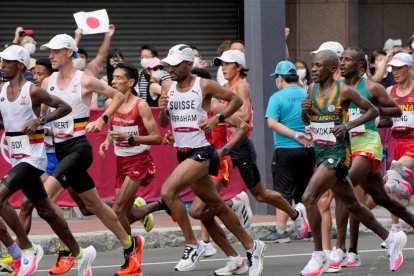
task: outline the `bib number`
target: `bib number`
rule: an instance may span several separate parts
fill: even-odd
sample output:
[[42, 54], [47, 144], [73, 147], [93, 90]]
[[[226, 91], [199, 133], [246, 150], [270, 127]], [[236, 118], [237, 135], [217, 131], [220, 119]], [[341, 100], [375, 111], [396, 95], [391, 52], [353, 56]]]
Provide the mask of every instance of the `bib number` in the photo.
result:
[[[361, 125], [356, 127], [350, 130], [351, 135], [352, 137], [356, 136], [360, 136], [365, 134], [366, 132], [365, 125], [363, 124]], [[357, 119], [363, 115], [361, 114], [354, 114], [349, 116], [349, 121], [352, 121]]]
[[314, 142], [319, 145], [323, 145], [328, 146], [337, 144], [336, 143], [336, 138], [331, 131], [334, 127], [334, 122], [324, 123], [319, 123], [311, 122], [311, 131]]
[[414, 112], [412, 111], [403, 111], [403, 113], [401, 117], [399, 118], [393, 118], [393, 124], [392, 129], [398, 131], [406, 131], [410, 129], [414, 129]]
[[30, 145], [29, 136], [25, 135], [21, 135], [23, 136], [12, 136], [14, 137], [9, 136], [7, 137], [7, 141], [9, 148], [10, 157], [12, 158], [19, 159], [30, 157]]
[[74, 124], [73, 117], [71, 116], [66, 116], [64, 117], [59, 119], [52, 122], [53, 128], [53, 134], [55, 138], [62, 139], [70, 138], [74, 136]]
[[[118, 126], [114, 125], [112, 126], [114, 131], [125, 134], [129, 136], [138, 136], [139, 134], [138, 126]], [[127, 141], [120, 141], [116, 142], [116, 145], [120, 147], [131, 147], [131, 145], [129, 145]]]

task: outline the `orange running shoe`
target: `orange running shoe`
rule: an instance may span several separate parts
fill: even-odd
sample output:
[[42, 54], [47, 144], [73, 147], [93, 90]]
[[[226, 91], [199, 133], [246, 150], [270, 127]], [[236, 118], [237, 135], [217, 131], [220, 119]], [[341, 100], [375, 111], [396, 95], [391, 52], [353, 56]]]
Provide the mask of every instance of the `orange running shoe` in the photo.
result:
[[20, 269], [21, 261], [21, 259], [17, 259], [19, 260], [12, 260], [11, 267], [12, 267], [12, 271], [10, 275], [13, 276], [17, 276]]
[[75, 264], [75, 260], [71, 253], [67, 251], [59, 251], [57, 262], [50, 268], [49, 273], [52, 275], [60, 275], [65, 273], [69, 271]]
[[142, 276], [143, 274], [142, 269], [141, 271], [142, 254], [145, 242], [145, 240], [142, 236], [138, 236], [134, 238], [134, 250], [126, 257], [124, 265], [122, 265], [120, 270], [118, 270], [115, 274], [115, 276]]

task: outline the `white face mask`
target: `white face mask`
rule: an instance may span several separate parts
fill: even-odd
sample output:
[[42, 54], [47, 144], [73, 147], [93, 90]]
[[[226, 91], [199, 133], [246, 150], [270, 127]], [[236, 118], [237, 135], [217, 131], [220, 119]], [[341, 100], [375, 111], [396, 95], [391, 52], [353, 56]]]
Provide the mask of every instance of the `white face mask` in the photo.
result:
[[158, 69], [157, 71], [152, 71], [151, 74], [154, 79], [158, 82], [160, 82], [161, 79], [164, 74], [163, 70]]
[[298, 69], [297, 72], [297, 74], [301, 80], [304, 80], [306, 76], [306, 69]]
[[73, 66], [74, 66], [76, 70], [83, 70], [85, 68], [86, 64], [86, 59], [84, 58], [77, 58], [72, 60]]
[[27, 43], [23, 43], [25, 44], [23, 45], [25, 49], [29, 52], [30, 55], [33, 55], [35, 53], [36, 49], [36, 45], [34, 43], [28, 42]]
[[414, 40], [411, 44], [411, 49], [413, 49], [414, 51]]
[[144, 69], [148, 68], [147, 67], [148, 58], [142, 58], [140, 62], [141, 67]]
[[192, 68], [197, 68], [200, 61], [200, 57], [194, 57], [193, 65]]

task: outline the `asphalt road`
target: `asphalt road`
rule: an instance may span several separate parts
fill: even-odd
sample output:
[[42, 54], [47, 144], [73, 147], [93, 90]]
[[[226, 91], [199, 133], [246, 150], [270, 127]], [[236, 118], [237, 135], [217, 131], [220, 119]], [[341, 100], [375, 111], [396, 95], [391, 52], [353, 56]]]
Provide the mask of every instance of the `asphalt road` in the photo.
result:
[[[147, 249], [144, 251], [142, 268], [145, 276], [186, 275], [209, 276], [214, 275], [214, 270], [224, 265], [226, 261], [222, 253], [218, 253], [214, 256], [202, 260], [194, 271], [186, 272], [177, 272], [173, 270], [176, 263], [181, 256], [183, 248], [168, 248], [166, 249]], [[298, 275], [301, 270], [310, 258], [313, 246], [310, 242], [297, 241], [287, 244], [269, 244], [266, 252], [263, 276], [272, 276], [276, 275], [285, 276]], [[392, 274], [388, 269], [389, 263], [385, 256], [385, 251], [380, 248], [380, 239], [374, 236], [363, 236], [360, 245], [361, 250], [362, 266], [358, 268], [343, 268], [337, 275], [350, 275], [383, 276]], [[99, 253], [94, 264], [93, 275], [98, 276], [103, 276], [114, 275], [122, 261], [122, 257], [121, 252], [110, 252], [106, 253]], [[413, 275], [414, 267], [414, 241], [413, 236], [408, 236], [408, 242], [405, 250], [403, 267], [392, 275]], [[56, 259], [56, 256], [45, 256], [41, 263], [38, 271], [33, 275], [48, 275], [48, 269]], [[73, 270], [65, 275], [77, 275], [76, 271]], [[240, 246], [236, 246], [239, 252], [243, 252]]]

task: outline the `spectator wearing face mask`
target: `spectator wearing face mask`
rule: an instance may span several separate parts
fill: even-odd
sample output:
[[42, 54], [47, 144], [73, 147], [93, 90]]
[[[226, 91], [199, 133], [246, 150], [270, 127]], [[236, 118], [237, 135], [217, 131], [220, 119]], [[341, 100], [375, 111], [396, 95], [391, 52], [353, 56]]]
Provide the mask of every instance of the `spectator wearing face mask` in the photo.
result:
[[204, 68], [208, 66], [207, 62], [204, 60], [203, 60], [199, 50], [196, 46], [190, 46], [191, 50], [192, 49], [194, 57], [193, 68]]
[[145, 70], [146, 72], [150, 77], [149, 85], [147, 86], [146, 99], [147, 102], [150, 107], [157, 107], [158, 105], [158, 100], [161, 94], [161, 79], [164, 75], [163, 69], [164, 69], [162, 64], [159, 58], [151, 58], [147, 60], [147, 65], [146, 63], [147, 68]]
[[[33, 30], [26, 29], [26, 30], [21, 27], [17, 27], [15, 31], [15, 35], [12, 43], [16, 45], [19, 45], [25, 48], [29, 53], [31, 57], [35, 54], [36, 50], [36, 43]], [[23, 74], [24, 79], [28, 81], [33, 82], [33, 76], [30, 70], [28, 68]], [[31, 58], [31, 63], [34, 64], [36, 60]], [[6, 48], [9, 45], [5, 45]]]
[[[148, 102], [147, 99], [147, 92], [149, 88], [151, 76], [146, 69], [148, 68], [148, 60], [154, 58], [158, 58], [158, 52], [155, 47], [148, 45], [143, 45], [140, 50], [140, 64], [142, 68], [138, 74], [138, 82], [135, 87], [135, 91], [139, 92], [139, 97]], [[170, 78], [169, 74], [166, 71], [162, 70], [163, 74], [160, 80], [161, 83], [166, 80], [169, 80]]]
[[305, 61], [299, 59], [295, 61], [295, 65], [297, 69], [297, 71], [296, 71], [299, 78], [299, 83], [298, 81], [299, 86], [307, 90], [308, 87], [311, 83], [311, 77], [310, 72], [308, 66]]

